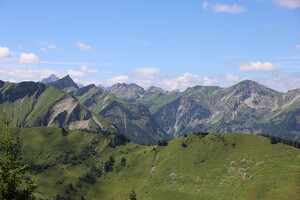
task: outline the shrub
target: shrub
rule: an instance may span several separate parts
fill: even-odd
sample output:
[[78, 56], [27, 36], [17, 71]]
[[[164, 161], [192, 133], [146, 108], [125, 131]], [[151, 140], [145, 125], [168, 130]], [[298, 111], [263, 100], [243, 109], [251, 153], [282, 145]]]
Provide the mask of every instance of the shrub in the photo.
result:
[[186, 148], [187, 146], [187, 144], [183, 142], [181, 144], [182, 147]]
[[157, 145], [160, 146], [167, 146], [168, 144], [168, 142], [164, 140], [159, 140]]

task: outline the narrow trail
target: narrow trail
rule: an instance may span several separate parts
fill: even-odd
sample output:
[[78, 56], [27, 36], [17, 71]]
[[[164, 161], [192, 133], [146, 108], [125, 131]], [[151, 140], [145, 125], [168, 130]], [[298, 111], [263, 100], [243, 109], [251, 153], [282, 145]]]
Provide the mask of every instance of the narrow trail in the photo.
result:
[[156, 164], [159, 157], [159, 152], [156, 152], [155, 159], [153, 164], [150, 170], [150, 173], [153, 175], [157, 168]]

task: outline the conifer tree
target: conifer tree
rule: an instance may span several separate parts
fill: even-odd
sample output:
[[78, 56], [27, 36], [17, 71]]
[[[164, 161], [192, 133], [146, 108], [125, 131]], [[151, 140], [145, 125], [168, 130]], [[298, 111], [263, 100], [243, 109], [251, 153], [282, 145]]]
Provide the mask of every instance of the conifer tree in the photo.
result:
[[10, 134], [9, 129], [9, 122], [6, 117], [6, 113], [3, 113], [3, 123], [4, 127], [0, 135], [0, 199], [9, 200], [23, 200], [32, 199], [32, 194], [37, 186], [37, 184], [31, 181], [25, 174], [27, 170], [27, 166], [23, 165], [18, 162], [18, 158], [17, 143], [14, 137]]

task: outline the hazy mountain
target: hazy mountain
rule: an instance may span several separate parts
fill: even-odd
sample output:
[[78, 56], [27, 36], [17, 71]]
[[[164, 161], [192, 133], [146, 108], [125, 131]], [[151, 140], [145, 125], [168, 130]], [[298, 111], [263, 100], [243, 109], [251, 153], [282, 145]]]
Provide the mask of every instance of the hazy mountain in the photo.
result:
[[12, 125], [18, 127], [27, 127], [46, 126], [65, 127], [71, 129], [77, 129], [93, 131], [106, 131], [117, 132], [112, 123], [108, 121], [99, 115], [93, 113], [83, 106], [74, 98], [70, 95], [60, 91], [49, 85], [46, 85], [42, 83], [28, 82], [23, 82], [16, 84], [0, 81], [0, 110], [5, 110], [10, 120], [12, 120]]
[[123, 84], [117, 83], [107, 89], [111, 92], [111, 93], [115, 95], [119, 98], [129, 102], [134, 102], [139, 98], [145, 93], [145, 90], [141, 87], [136, 84], [132, 83], [131, 84], [121, 83]]
[[159, 98], [151, 104], [147, 104], [158, 124], [168, 133], [175, 137], [187, 133], [194, 131], [234, 132], [251, 133], [259, 133], [263, 132], [271, 134], [275, 134], [291, 138], [294, 138], [300, 133], [299, 120], [300, 99], [299, 90], [291, 91], [285, 94], [276, 91], [266, 87], [253, 81], [244, 81], [228, 88], [197, 86], [188, 89], [172, 99], [168, 95], [161, 99]]
[[75, 83], [69, 75], [66, 76], [54, 82], [48, 83], [51, 85], [62, 91], [66, 92], [70, 92], [80, 88], [78, 87], [79, 86]]
[[155, 144], [159, 140], [165, 139], [163, 140], [171, 139], [158, 125], [148, 110], [145, 106], [129, 103], [116, 97], [115, 95], [106, 92], [102, 89], [94, 85], [89, 85], [78, 90], [72, 93], [82, 104], [94, 112], [100, 114], [114, 123], [118, 128], [120, 132], [124, 134], [132, 141], [136, 143], [143, 144]]
[[51, 83], [56, 81], [59, 80], [59, 76], [58, 78], [57, 76], [53, 74], [51, 75], [47, 78], [42, 79], [41, 82], [41, 83], [48, 84], [46, 83]]
[[[77, 114], [75, 118], [77, 122], [95, 115], [104, 117], [106, 122], [110, 121], [115, 124], [119, 131], [124, 134], [135, 143], [146, 144], [153, 144], [160, 140], [170, 139], [191, 132], [200, 131], [250, 133], [265, 133], [287, 138], [300, 140], [300, 89], [292, 90], [286, 93], [281, 93], [253, 81], [244, 81], [227, 88], [223, 88], [215, 86], [195, 86], [187, 89], [183, 92], [169, 92], [157, 87], [151, 87], [146, 90], [135, 84], [116, 84], [110, 88], [110, 93], [94, 85], [90, 85], [79, 89], [71, 77], [67, 76], [50, 84], [62, 91], [56, 90], [52, 87], [40, 83], [26, 82], [15, 84], [0, 82], [1, 90], [1, 104], [12, 113], [15, 126], [49, 126], [53, 124], [59, 126], [70, 126], [73, 120], [72, 113]], [[69, 94], [60, 91], [70, 92]], [[46, 92], [50, 90], [55, 92]]]

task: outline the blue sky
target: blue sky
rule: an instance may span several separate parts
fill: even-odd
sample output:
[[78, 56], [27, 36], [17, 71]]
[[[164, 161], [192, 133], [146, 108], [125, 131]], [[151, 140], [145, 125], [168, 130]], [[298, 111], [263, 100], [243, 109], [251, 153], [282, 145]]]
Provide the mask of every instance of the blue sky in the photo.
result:
[[247, 0], [243, 1], [231, 0], [174, 0], [130, 0], [126, 1], [118, 0], [71, 1], [47, 0], [43, 1], [35, 0], [0, 0], [0, 79], [15, 82], [26, 80], [38, 81], [54, 73], [61, 78], [69, 73], [75, 81], [86, 85], [92, 83], [101, 84], [106, 86], [119, 82], [129, 83], [134, 82], [146, 88], [152, 85], [158, 86], [168, 90], [178, 89], [182, 90], [194, 85], [216, 85], [227, 87], [245, 79], [252, 79], [277, 90], [284, 91], [300, 87], [300, 0]]

